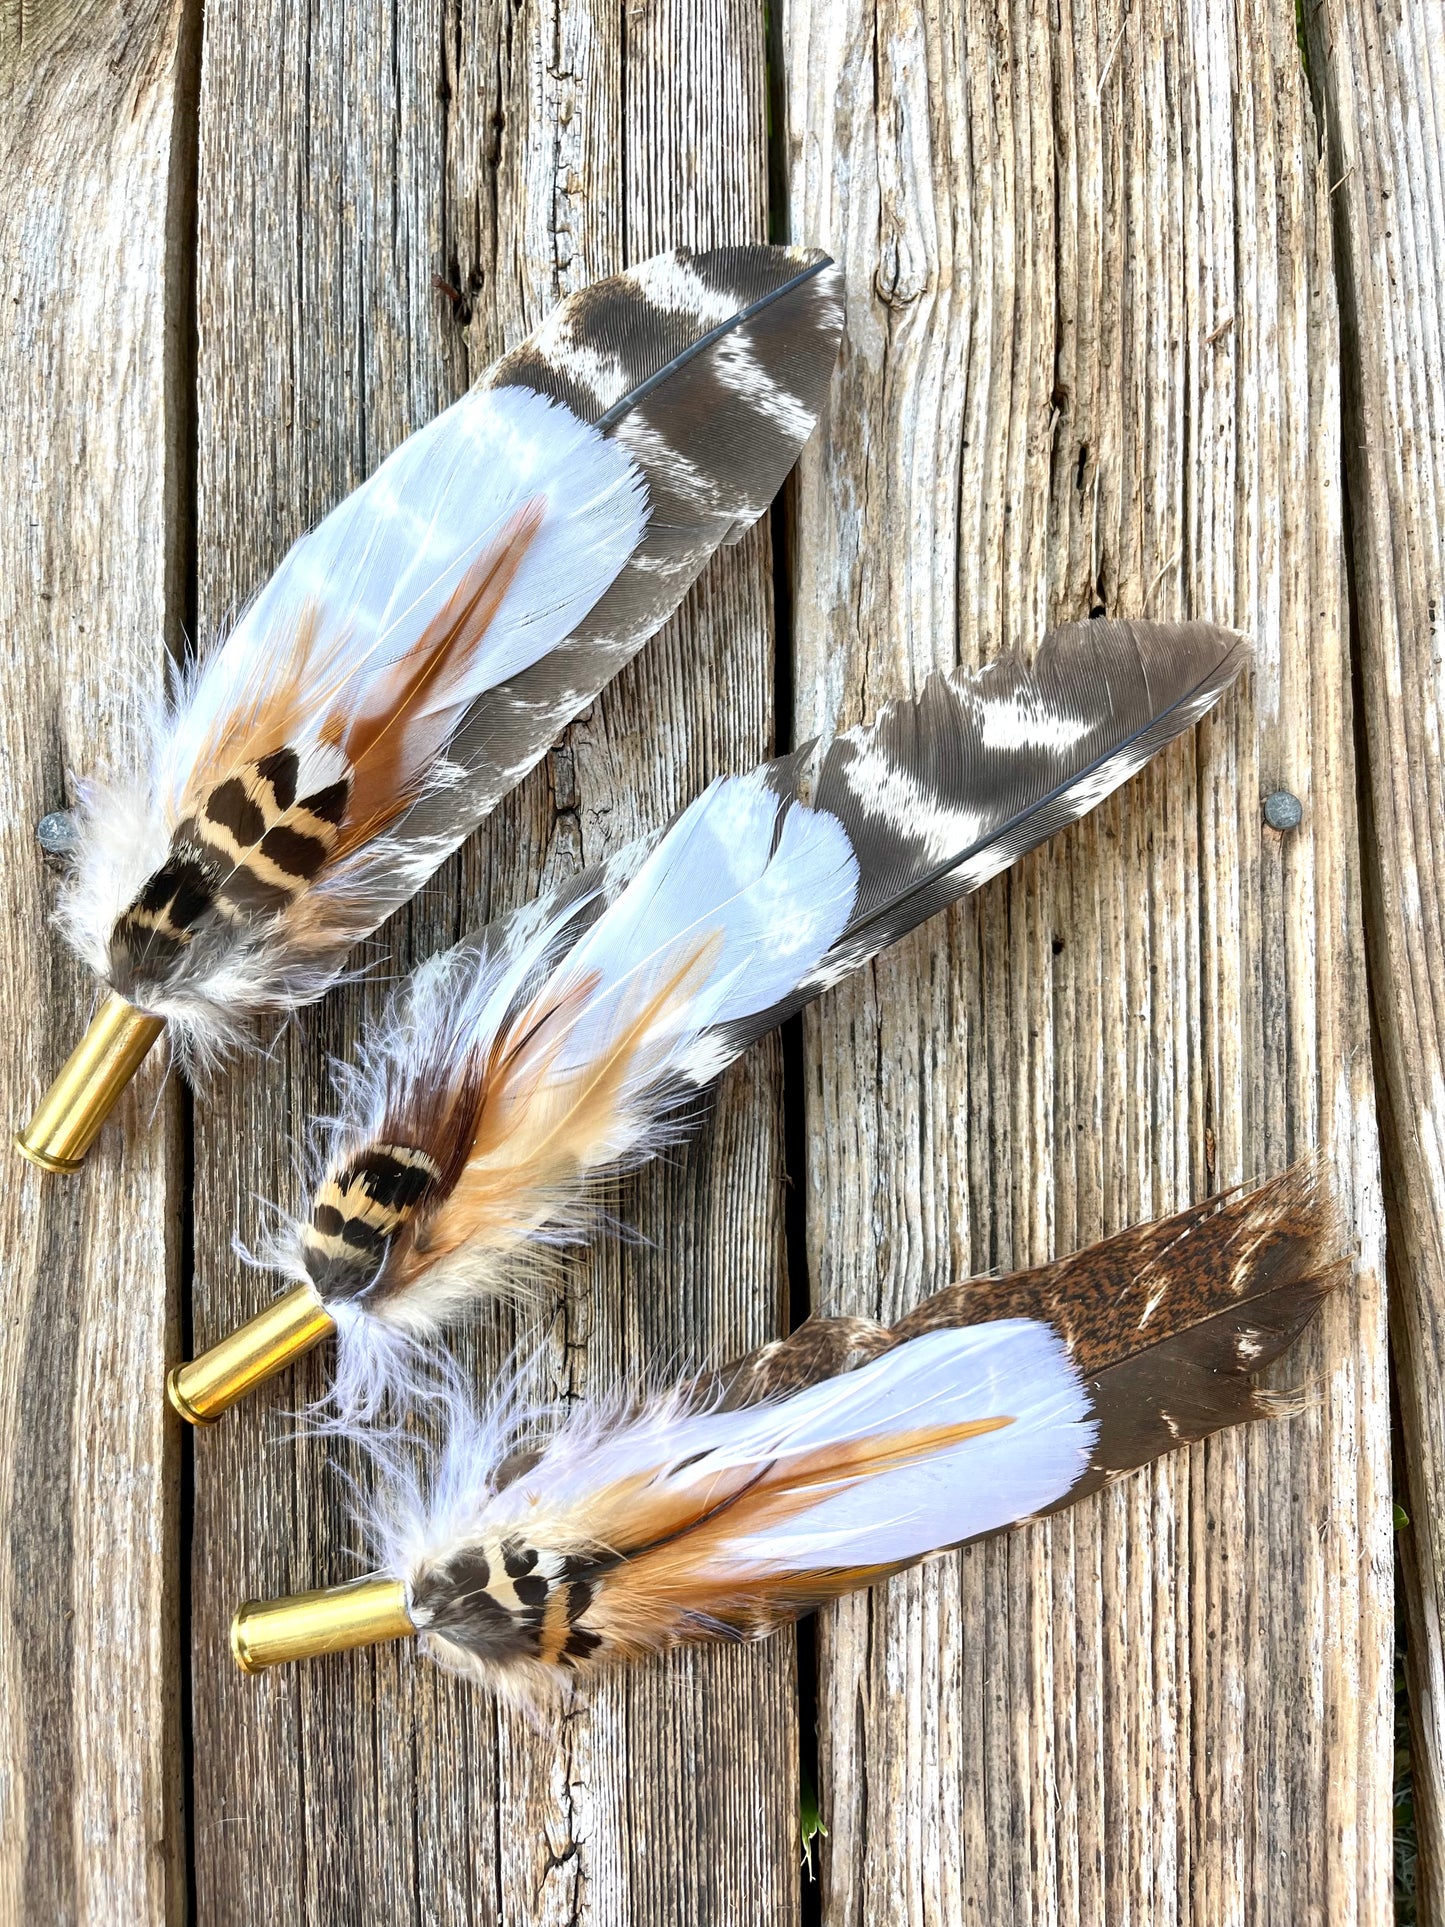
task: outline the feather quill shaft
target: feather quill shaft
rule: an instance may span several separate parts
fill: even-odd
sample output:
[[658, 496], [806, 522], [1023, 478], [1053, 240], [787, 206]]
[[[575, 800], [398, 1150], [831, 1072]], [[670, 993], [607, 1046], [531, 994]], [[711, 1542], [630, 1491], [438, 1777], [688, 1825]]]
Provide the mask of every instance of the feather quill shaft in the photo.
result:
[[378, 1447], [382, 1486], [369, 1520], [386, 1598], [436, 1661], [526, 1703], [548, 1699], [596, 1667], [698, 1640], [755, 1639], [822, 1603], [918, 1561], [1057, 1509], [1177, 1446], [1289, 1408], [1257, 1381], [1350, 1273], [1347, 1239], [1326, 1169], [1310, 1160], [1250, 1193], [1212, 1200], [1033, 1271], [953, 1285], [889, 1328], [861, 1319], [810, 1319], [793, 1334], [732, 1365], [627, 1401], [531, 1411], [513, 1386], [482, 1416], [456, 1393], [445, 1443], [419, 1467], [394, 1444]]

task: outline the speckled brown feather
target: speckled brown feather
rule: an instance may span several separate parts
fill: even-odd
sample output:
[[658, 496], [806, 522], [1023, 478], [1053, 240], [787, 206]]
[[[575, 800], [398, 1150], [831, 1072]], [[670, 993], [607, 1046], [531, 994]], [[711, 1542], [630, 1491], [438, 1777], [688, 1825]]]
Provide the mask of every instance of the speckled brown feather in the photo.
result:
[[[1082, 1425], [1073, 1446], [1032, 1503], [1054, 1512], [1114, 1477], [1223, 1427], [1279, 1412], [1281, 1400], [1258, 1386], [1259, 1373], [1287, 1348], [1349, 1271], [1348, 1242], [1326, 1165], [1311, 1159], [1250, 1193], [1235, 1193], [1111, 1237], [1072, 1257], [1007, 1277], [976, 1280], [940, 1291], [891, 1328], [863, 1319], [810, 1319], [791, 1336], [688, 1384], [668, 1400], [665, 1425], [628, 1450], [627, 1431], [663, 1410], [653, 1400], [609, 1416], [603, 1434], [561, 1432], [479, 1476], [477, 1494], [421, 1557], [409, 1549], [391, 1563], [408, 1586], [409, 1611], [434, 1657], [523, 1699], [544, 1695], [580, 1673], [687, 1641], [756, 1639], [825, 1602], [957, 1545], [1007, 1529], [1040, 1513], [1000, 1510], [987, 1528], [960, 1487], [957, 1510], [937, 1513], [941, 1542], [906, 1550], [909, 1519], [928, 1513], [926, 1463], [959, 1440], [998, 1435], [1023, 1455], [1048, 1433], [1027, 1431], [1034, 1392], [1050, 1407], [1049, 1367], [1068, 1373], [1077, 1417], [1057, 1413], [1044, 1424]], [[1044, 1326], [1054, 1335], [1013, 1380], [995, 1377], [981, 1342], [940, 1348], [937, 1334], [991, 1326], [1012, 1343]], [[791, 1560], [772, 1538], [853, 1484], [873, 1501], [831, 1540], [802, 1534]], [[797, 1449], [797, 1396], [822, 1386], [839, 1429], [807, 1450]], [[887, 1374], [894, 1424], [838, 1419], [852, 1377], [873, 1392]], [[750, 1446], [729, 1446], [716, 1430], [720, 1414], [764, 1406], [761, 1429], [738, 1428]], [[1001, 1402], [942, 1422], [942, 1403], [972, 1382]], [[907, 1346], [954, 1359], [933, 1382], [920, 1355], [877, 1364]], [[878, 1564], [855, 1555], [892, 1544], [903, 1556]], [[918, 1485], [895, 1479], [918, 1468]]]
[[1056, 1510], [1110, 1479], [1230, 1425], [1272, 1415], [1279, 1403], [1258, 1387], [1257, 1376], [1306, 1328], [1324, 1298], [1350, 1276], [1350, 1242], [1326, 1164], [1309, 1158], [1251, 1192], [1213, 1198], [1165, 1219], [1131, 1228], [1053, 1263], [999, 1278], [980, 1278], [945, 1288], [891, 1327], [860, 1318], [808, 1319], [792, 1335], [696, 1381], [699, 1398], [733, 1409], [776, 1398], [857, 1367], [928, 1331], [1014, 1318], [1040, 1319], [1058, 1331], [1085, 1377], [1101, 1434], [1090, 1464]]

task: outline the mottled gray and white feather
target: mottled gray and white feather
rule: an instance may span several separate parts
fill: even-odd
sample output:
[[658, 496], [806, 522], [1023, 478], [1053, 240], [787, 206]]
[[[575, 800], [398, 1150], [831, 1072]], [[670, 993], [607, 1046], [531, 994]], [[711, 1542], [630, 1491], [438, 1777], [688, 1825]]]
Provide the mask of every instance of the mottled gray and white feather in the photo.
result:
[[826, 400], [842, 330], [842, 274], [823, 252], [801, 248], [744, 246], [659, 255], [622, 275], [606, 278], [563, 303], [532, 337], [482, 378], [484, 387], [520, 386], [549, 396], [626, 451], [645, 483], [649, 510], [645, 533], [625, 568], [570, 637], [530, 670], [489, 694], [451, 745], [451, 759], [467, 776], [453, 788], [422, 800], [409, 822], [413, 835], [436, 838], [444, 856], [538, 760], [566, 722], [582, 710], [676, 609], [718, 545], [737, 540], [767, 508], [796, 460]]
[[130, 777], [82, 789], [78, 849], [60, 920], [75, 947], [110, 989], [167, 1022], [183, 1059], [247, 1041], [258, 1017], [312, 1001], [343, 976], [349, 951], [415, 891], [675, 608], [711, 553], [761, 514], [796, 457], [825, 394], [842, 323], [837, 274], [821, 253], [785, 248], [747, 247], [660, 256], [573, 297], [457, 404], [411, 438], [293, 549], [227, 635], [180, 679]]
[[542, 1259], [591, 1230], [599, 1182], [674, 1141], [690, 1102], [759, 1034], [921, 920], [978, 885], [1124, 781], [1155, 749], [1190, 725], [1236, 677], [1248, 652], [1237, 635], [1204, 625], [1090, 624], [1050, 635], [1032, 668], [1014, 659], [932, 680], [916, 702], [892, 704], [874, 723], [707, 789], [668, 829], [423, 966], [391, 999], [352, 1067], [338, 1066], [341, 1105], [321, 1136], [309, 1218], [285, 1225], [271, 1255], [283, 1271], [311, 1284], [341, 1328], [337, 1396], [344, 1418], [373, 1409], [402, 1333], [423, 1339], [472, 1302], [525, 1289]]
[[870, 723], [809, 747], [775, 765], [775, 787], [841, 820], [858, 860], [861, 886], [847, 928], [820, 967], [777, 1006], [736, 1029], [729, 1040], [740, 1048], [941, 909], [979, 888], [1048, 838], [1086, 814], [1134, 775], [1157, 751], [1192, 727], [1236, 680], [1251, 655], [1247, 639], [1213, 624], [1099, 620], [1051, 630], [1032, 663], [1016, 655], [929, 678], [917, 700], [891, 703]]

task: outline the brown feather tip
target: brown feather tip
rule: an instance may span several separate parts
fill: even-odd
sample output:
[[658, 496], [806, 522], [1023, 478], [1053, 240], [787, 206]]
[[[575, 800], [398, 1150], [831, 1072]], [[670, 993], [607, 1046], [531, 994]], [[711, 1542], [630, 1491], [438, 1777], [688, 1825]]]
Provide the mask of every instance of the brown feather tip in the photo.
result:
[[1063, 1259], [1001, 1278], [970, 1281], [935, 1295], [893, 1328], [895, 1342], [936, 1326], [1011, 1317], [1042, 1317], [1059, 1331], [1080, 1369], [1089, 1377], [1189, 1332], [1218, 1315], [1286, 1297], [1300, 1311], [1287, 1336], [1254, 1357], [1255, 1371], [1285, 1348], [1324, 1296], [1347, 1276], [1352, 1248], [1329, 1161], [1312, 1155], [1252, 1191], [1235, 1188], [1166, 1217], [1121, 1231]]
[[1070, 1503], [1104, 1481], [1229, 1425], [1299, 1411], [1301, 1394], [1260, 1388], [1257, 1376], [1301, 1335], [1327, 1295], [1350, 1277], [1354, 1247], [1329, 1159], [1314, 1154], [1250, 1192], [1238, 1189], [1119, 1233], [1053, 1263], [997, 1278], [973, 1279], [936, 1293], [891, 1328], [865, 1319], [808, 1319], [790, 1336], [697, 1381], [697, 1396], [735, 1408], [786, 1394], [856, 1367], [926, 1331], [1014, 1318], [1040, 1319], [1057, 1329], [1085, 1377], [1100, 1425], [1099, 1445], [1083, 1477], [1059, 1504]]

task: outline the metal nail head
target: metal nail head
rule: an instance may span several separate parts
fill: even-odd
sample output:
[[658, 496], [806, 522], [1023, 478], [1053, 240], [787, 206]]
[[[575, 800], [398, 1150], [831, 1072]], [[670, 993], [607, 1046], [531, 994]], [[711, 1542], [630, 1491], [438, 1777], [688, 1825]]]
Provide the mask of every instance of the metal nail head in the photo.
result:
[[1268, 826], [1276, 831], [1285, 832], [1296, 830], [1302, 822], [1303, 811], [1301, 801], [1289, 791], [1281, 789], [1273, 792], [1266, 798], [1264, 805], [1264, 817]]

